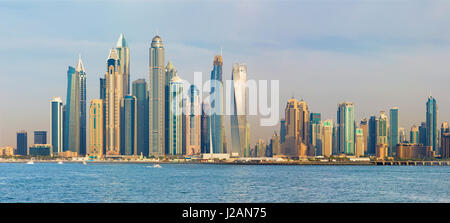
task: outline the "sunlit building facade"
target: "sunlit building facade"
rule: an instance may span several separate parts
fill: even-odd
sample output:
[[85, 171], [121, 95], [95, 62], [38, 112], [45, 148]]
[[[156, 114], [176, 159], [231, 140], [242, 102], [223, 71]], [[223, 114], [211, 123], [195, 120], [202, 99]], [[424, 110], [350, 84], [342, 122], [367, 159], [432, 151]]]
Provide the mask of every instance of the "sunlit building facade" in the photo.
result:
[[88, 152], [89, 155], [99, 158], [103, 157], [103, 129], [104, 129], [103, 122], [104, 118], [103, 117], [104, 112], [103, 111], [103, 100], [99, 99], [93, 99], [90, 104], [89, 113], [89, 124], [90, 132], [89, 136], [90, 144]]
[[61, 152], [63, 152], [63, 109], [62, 111], [63, 104], [61, 98], [57, 97], [56, 97], [51, 100], [51, 132], [50, 134], [51, 138], [52, 150], [52, 154], [57, 154]]
[[232, 71], [231, 103], [233, 110], [230, 119], [232, 147], [231, 148], [231, 156], [242, 156], [247, 153], [249, 145], [248, 131], [247, 126], [248, 97], [247, 86], [246, 79], [247, 81], [247, 68], [245, 64], [239, 64], [235, 63], [237, 64], [233, 64]]

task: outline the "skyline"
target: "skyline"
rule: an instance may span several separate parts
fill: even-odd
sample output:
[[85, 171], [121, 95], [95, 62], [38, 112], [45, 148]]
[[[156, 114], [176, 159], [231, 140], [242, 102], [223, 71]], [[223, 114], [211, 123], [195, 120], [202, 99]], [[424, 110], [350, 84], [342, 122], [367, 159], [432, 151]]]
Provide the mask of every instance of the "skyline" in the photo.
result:
[[[231, 67], [233, 63], [246, 63], [248, 67], [248, 79], [271, 79], [275, 76], [280, 79], [281, 90], [279, 104], [280, 114], [283, 114], [285, 102], [293, 96], [306, 101], [311, 112], [321, 113], [323, 120], [330, 119], [336, 122], [336, 112], [337, 104], [343, 101], [352, 101], [355, 105], [355, 121], [360, 120], [364, 116], [378, 115], [380, 110], [388, 112], [391, 107], [399, 107], [399, 126], [408, 130], [413, 125], [418, 125], [425, 120], [425, 104], [430, 88], [439, 106], [438, 128], [442, 121], [449, 120], [450, 101], [445, 83], [450, 79], [447, 74], [446, 58], [450, 57], [449, 35], [445, 33], [438, 35], [442, 40], [420, 36], [421, 41], [414, 42], [407, 38], [402, 42], [395, 43], [395, 36], [386, 36], [389, 43], [383, 47], [383, 36], [376, 36], [371, 40], [365, 39], [369, 47], [357, 46], [365, 40], [340, 38], [347, 36], [342, 32], [337, 32], [337, 37], [326, 40], [326, 35], [312, 36], [310, 40], [297, 41], [301, 46], [296, 45], [291, 39], [300, 35], [296, 33], [277, 32], [280, 40], [270, 44], [270, 39], [278, 35], [265, 31], [270, 38], [264, 42], [259, 38], [248, 38], [262, 31], [256, 27], [245, 31], [254, 24], [265, 24], [264, 20], [256, 21], [259, 17], [248, 19], [241, 18], [244, 23], [241, 28], [242, 42], [237, 45], [233, 35], [220, 35], [228, 32], [211, 29], [215, 25], [198, 22], [201, 33], [185, 32], [176, 25], [155, 28], [164, 39], [166, 50], [166, 61], [173, 61], [181, 77], [190, 81], [194, 71], [203, 71], [203, 81], [208, 79], [212, 58], [223, 47], [224, 64], [223, 69], [224, 80], [231, 80]], [[75, 65], [77, 54], [81, 53], [87, 76], [87, 103], [99, 96], [98, 91], [99, 79], [105, 71], [104, 65], [108, 50], [113, 46], [122, 31], [129, 44], [131, 61], [130, 82], [143, 77], [148, 81], [148, 50], [154, 31], [143, 31], [132, 23], [123, 22], [114, 29], [105, 33], [82, 36], [76, 32], [70, 39], [66, 30], [37, 44], [29, 44], [59, 29], [54, 22], [47, 21], [40, 24], [33, 23], [25, 27], [21, 22], [30, 22], [25, 14], [19, 21], [14, 19], [8, 20], [19, 23], [14, 27], [1, 21], [0, 25], [12, 29], [0, 39], [6, 40], [21, 36], [21, 28], [31, 28], [33, 24], [47, 29], [26, 32], [35, 35], [28, 38], [19, 38], [2, 47], [11, 54], [2, 57], [4, 70], [0, 75], [2, 84], [0, 98], [8, 104], [8, 109], [0, 109], [0, 145], [15, 145], [15, 135], [18, 130], [24, 129], [28, 132], [39, 130], [50, 131], [50, 117], [49, 102], [54, 97], [60, 97], [65, 102], [66, 74], [68, 65]], [[248, 117], [251, 127], [251, 143], [253, 144], [260, 138], [267, 140], [279, 126], [256, 129], [257, 121], [256, 117]], [[12, 12], [23, 12], [33, 10], [33, 5], [15, 8], [16, 3], [0, 3], [0, 10], [8, 19]], [[239, 8], [239, 3], [232, 5], [241, 10], [228, 11], [232, 14], [258, 12], [263, 14], [269, 2]], [[444, 18], [434, 18], [427, 24], [444, 32], [444, 25], [449, 19], [447, 15], [440, 15]], [[85, 20], [79, 21], [88, 33], [102, 24], [99, 22], [91, 25]], [[284, 22], [277, 18], [267, 25], [271, 28]], [[67, 10], [62, 8], [57, 12], [52, 11], [44, 20]], [[136, 9], [142, 3], [134, 3], [128, 6], [130, 12]], [[323, 6], [330, 8], [334, 4], [322, 4], [309, 4], [308, 7]], [[422, 22], [419, 29], [423, 32], [431, 31]], [[285, 1], [275, 12], [289, 8]], [[337, 87], [343, 82], [351, 83], [349, 88]], [[224, 2], [207, 5], [214, 8]], [[200, 10], [200, 16], [212, 13]], [[186, 34], [185, 39], [178, 37], [177, 33]], [[63, 22], [69, 22], [68, 27], [72, 20], [64, 17]], [[229, 31], [229, 25], [223, 24], [222, 28]], [[95, 11], [88, 7], [88, 16]], [[336, 49], [337, 46], [349, 47], [349, 49]], [[386, 30], [390, 29], [393, 24], [387, 24]], [[181, 6], [171, 5], [179, 11]], [[229, 142], [231, 138], [227, 130], [227, 138]], [[296, 81], [287, 81], [294, 76]], [[187, 19], [201, 19], [195, 16]], [[305, 23], [294, 27], [304, 27]], [[237, 20], [229, 22], [236, 25]], [[224, 121], [226, 127], [230, 121]], [[281, 50], [274, 49], [281, 45]], [[411, 85], [416, 88], [408, 90]], [[361, 27], [352, 30], [360, 31]], [[114, 6], [122, 4], [114, 2]], [[330, 21], [320, 21], [326, 24]], [[24, 62], [29, 65], [21, 66]], [[426, 34], [432, 36], [433, 32]]]

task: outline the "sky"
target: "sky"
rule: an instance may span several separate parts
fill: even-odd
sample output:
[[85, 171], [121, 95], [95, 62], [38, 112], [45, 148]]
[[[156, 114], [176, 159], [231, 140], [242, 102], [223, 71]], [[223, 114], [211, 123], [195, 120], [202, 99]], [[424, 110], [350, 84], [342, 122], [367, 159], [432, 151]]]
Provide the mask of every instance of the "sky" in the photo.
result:
[[[323, 119], [336, 119], [337, 103], [345, 101], [354, 102], [356, 120], [386, 111], [395, 106], [399, 107], [399, 125], [408, 131], [413, 124], [419, 125], [425, 118], [425, 103], [429, 95], [436, 97], [439, 110], [439, 123], [450, 120], [450, 28], [450, 1], [356, 0], [333, 1], [329, 0], [286, 0], [282, 1], [260, 0], [183, 1], [179, 0], [163, 1], [54, 1], [34, 0], [8, 1], [0, 0], [0, 138], [0, 146], [9, 145], [16, 146], [16, 132], [21, 129], [28, 131], [28, 144], [33, 144], [33, 130], [50, 130], [50, 100], [57, 95], [66, 101], [67, 67], [76, 65], [80, 53], [87, 73], [87, 101], [99, 97], [99, 80], [106, 72], [106, 60], [110, 49], [115, 46], [120, 33], [124, 34], [130, 48], [131, 60], [131, 80], [148, 77], [148, 50], [152, 38], [157, 34], [162, 37], [165, 47], [166, 61], [172, 61], [181, 78], [191, 81], [195, 72], [202, 72], [204, 80], [208, 79], [212, 68], [213, 57], [222, 50], [224, 65], [223, 73], [225, 81], [231, 79], [231, 63], [247, 63], [247, 80], [280, 80], [280, 98], [279, 102], [280, 118], [284, 118], [284, 108], [288, 99], [292, 97], [305, 100], [311, 112], [320, 112]], [[250, 117], [252, 144], [259, 138], [268, 139], [280, 126], [259, 127], [259, 116]]]

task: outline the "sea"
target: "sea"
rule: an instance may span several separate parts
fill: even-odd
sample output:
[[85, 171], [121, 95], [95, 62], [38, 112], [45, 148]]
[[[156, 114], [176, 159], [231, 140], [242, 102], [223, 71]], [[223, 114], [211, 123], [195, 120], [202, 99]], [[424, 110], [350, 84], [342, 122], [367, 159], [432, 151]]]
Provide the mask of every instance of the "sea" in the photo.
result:
[[235, 202], [254, 203], [267, 202], [271, 203], [350, 202], [373, 202], [377, 203], [394, 202], [450, 202], [450, 166], [354, 166], [350, 165], [340, 166], [310, 165], [232, 165], [198, 164], [161, 164], [161, 168], [155, 168], [153, 164], [101, 163], [89, 163], [85, 165], [78, 163], [36, 163], [32, 165], [21, 163], [0, 163], [0, 203], [33, 203], [52, 202], [77, 203], [168, 202], [192, 203], [201, 202]]

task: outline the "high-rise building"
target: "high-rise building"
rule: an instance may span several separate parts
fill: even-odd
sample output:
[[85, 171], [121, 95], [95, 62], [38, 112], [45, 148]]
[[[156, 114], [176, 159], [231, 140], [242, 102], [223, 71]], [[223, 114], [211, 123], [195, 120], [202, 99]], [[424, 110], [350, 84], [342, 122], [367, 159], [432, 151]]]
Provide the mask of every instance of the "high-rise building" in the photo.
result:
[[86, 73], [80, 56], [77, 65], [75, 69], [73, 67], [69, 66], [67, 74], [68, 74], [67, 101], [66, 105], [66, 109], [67, 119], [65, 120], [67, 129], [67, 148], [64, 148], [64, 150], [69, 150], [73, 152], [77, 153], [77, 155], [84, 155], [86, 151]]
[[47, 144], [47, 131], [34, 131], [34, 144]]
[[255, 145], [256, 151], [256, 157], [266, 157], [266, 144], [265, 140], [261, 139], [258, 139], [256, 146]]
[[166, 85], [164, 62], [164, 46], [161, 38], [157, 35], [152, 40], [151, 46], [149, 50], [149, 155], [158, 156], [164, 155], [165, 151], [165, 142], [166, 137], [165, 132], [165, 120], [166, 115], [165, 106], [165, 83]]
[[87, 107], [86, 102], [86, 73], [83, 65], [81, 60], [81, 56], [80, 56], [78, 64], [76, 70], [79, 74], [80, 80], [80, 150], [79, 155], [85, 155], [86, 153], [87, 140], [86, 139], [86, 133], [87, 129], [86, 128], [87, 116], [86, 111]]
[[428, 100], [426, 104], [426, 146], [432, 146], [433, 151], [438, 152], [438, 121], [438, 109], [435, 97], [429, 96]]
[[415, 125], [414, 124], [411, 128], [410, 133], [410, 143], [413, 144], [419, 144], [419, 128]]
[[441, 157], [442, 159], [446, 159], [450, 158], [450, 133], [444, 133], [442, 136], [441, 141], [442, 139], [441, 148]]
[[280, 141], [280, 137], [277, 133], [276, 131], [275, 131], [271, 138], [270, 145], [272, 153], [272, 155], [280, 155], [281, 153]]
[[364, 145], [365, 147], [364, 140], [364, 133], [362, 129], [360, 128], [356, 128], [355, 133], [355, 155], [359, 157], [362, 156], [364, 156], [364, 149], [365, 151]]
[[321, 114], [319, 113], [310, 113], [310, 142], [315, 151], [316, 156], [317, 155], [322, 155], [322, 140], [321, 142], [322, 129]]
[[99, 94], [100, 98], [102, 101], [102, 106], [103, 116], [102, 114], [103, 120], [103, 131], [102, 129], [103, 135], [103, 141], [102, 146], [103, 144], [102, 153], [102, 154], [106, 154], [106, 81], [105, 76], [101, 77], [100, 77], [99, 81], [100, 85]]
[[243, 156], [247, 153], [250, 142], [249, 142], [247, 125], [248, 98], [247, 85], [246, 81], [247, 79], [247, 68], [245, 64], [240, 64], [234, 63], [232, 69], [232, 79], [231, 104], [233, 109], [232, 114], [230, 118], [231, 134], [232, 146], [230, 152], [232, 156]]
[[210, 136], [211, 131], [209, 129], [210, 126], [209, 121], [210, 121], [209, 116], [209, 106], [208, 102], [203, 101], [202, 103], [202, 107], [201, 124], [201, 153], [211, 153], [210, 150], [210, 141], [209, 141], [211, 137]]
[[363, 131], [364, 147], [364, 154], [368, 154], [368, 146], [369, 130], [368, 121], [366, 117], [361, 118], [360, 127]]
[[[167, 114], [170, 108], [170, 82], [174, 76], [177, 76], [177, 72], [172, 62], [170, 61], [166, 64], [165, 71], [165, 86], [164, 84], [165, 93], [164, 106], [165, 106], [164, 110], [165, 110]], [[164, 129], [165, 131], [164, 136], [165, 134], [165, 140], [164, 145], [165, 143], [165, 149], [164, 153], [169, 155], [169, 146], [170, 148], [169, 141], [169, 137], [170, 131], [169, 133], [170, 123], [170, 119], [169, 115], [165, 115], [164, 125], [165, 125]]]
[[333, 151], [332, 152], [333, 146], [333, 124], [332, 120], [326, 120], [323, 122], [322, 135], [322, 155], [326, 157], [330, 157], [332, 155]]
[[66, 105], [63, 105], [62, 107], [63, 125], [63, 132], [62, 130], [63, 136], [63, 145], [62, 150], [63, 152], [67, 150], [68, 148], [68, 124], [69, 124], [67, 120], [68, 119], [68, 115]]
[[394, 151], [395, 153], [396, 146], [399, 142], [399, 118], [398, 111], [399, 111], [398, 107], [394, 107], [390, 109], [390, 117], [389, 124], [390, 128], [389, 135], [389, 153], [391, 156]]
[[280, 122], [280, 142], [281, 144], [285, 142], [286, 132], [286, 122], [283, 118]]
[[[377, 125], [377, 144], [383, 144], [388, 145], [388, 134], [387, 136], [388, 128], [388, 124], [387, 117], [384, 111], [381, 111], [380, 114]], [[389, 153], [389, 150], [388, 151]]]
[[199, 90], [194, 86], [196, 85], [191, 85], [189, 89], [189, 97], [186, 101], [185, 112], [183, 115], [184, 118], [183, 127], [185, 129], [185, 133], [183, 135], [185, 138], [185, 147], [184, 152], [185, 150], [186, 155], [197, 155], [201, 153], [201, 128], [202, 130], [201, 123], [201, 99], [199, 94]]
[[103, 139], [104, 139], [103, 135], [104, 125], [103, 120], [104, 122], [103, 113], [104, 115], [103, 108], [103, 99], [92, 99], [90, 105], [89, 113], [90, 139], [90, 144], [88, 154], [92, 156], [99, 158], [103, 157]]
[[148, 87], [147, 82], [143, 79], [139, 79], [134, 81], [132, 87], [133, 94], [136, 98], [137, 110], [137, 155], [143, 155], [147, 157], [149, 154], [148, 146], [149, 146], [148, 142], [149, 138], [149, 119], [148, 121], [149, 116], [148, 111], [149, 107], [148, 102]]
[[135, 96], [128, 95], [123, 98], [123, 104], [121, 124], [122, 128], [121, 147], [121, 154], [126, 155], [137, 155], [137, 105]]
[[27, 132], [23, 130], [17, 132], [17, 136], [16, 153], [17, 155], [21, 155], [25, 156], [28, 155], [28, 151], [27, 136]]
[[426, 127], [426, 122], [422, 122], [420, 126], [419, 127], [419, 144], [426, 145], [426, 133], [427, 131], [426, 132], [427, 125]]
[[442, 154], [444, 142], [444, 134], [449, 133], [450, 133], [450, 130], [448, 122], [444, 121], [441, 125], [440, 136], [440, 151], [439, 151], [442, 157]]
[[51, 135], [52, 154], [57, 154], [61, 152], [63, 152], [63, 104], [61, 98], [57, 97], [56, 97], [51, 100], [51, 130], [50, 137]]
[[368, 150], [368, 154], [371, 155], [375, 155], [376, 153], [377, 136], [378, 122], [379, 121], [377, 117], [375, 116], [371, 116], [369, 120], [369, 125]]
[[339, 152], [347, 154], [355, 154], [354, 133], [354, 106], [352, 102], [344, 102], [339, 104], [337, 114], [337, 124], [338, 130], [337, 135]]
[[129, 49], [126, 41], [123, 34], [120, 34], [119, 38], [116, 45], [116, 48], [120, 63], [120, 70], [122, 78], [123, 87], [122, 88], [122, 95], [130, 95], [130, 51]]
[[405, 128], [401, 127], [399, 129], [399, 142], [397, 143], [408, 143], [408, 139], [407, 138]]
[[183, 84], [182, 79], [178, 76], [174, 76], [170, 81], [169, 85], [170, 89], [169, 104], [169, 109], [168, 113], [169, 117], [168, 154], [173, 155], [183, 155], [182, 146], [182, 113], [183, 103], [182, 105], [183, 93]]
[[224, 100], [223, 89], [222, 74], [223, 60], [222, 55], [215, 55], [213, 65], [213, 69], [211, 72], [211, 87], [209, 99], [209, 129], [210, 133], [208, 133], [210, 139], [211, 149], [210, 147], [211, 153], [223, 153], [225, 152], [223, 147], [225, 134], [223, 117], [224, 113]]
[[105, 76], [106, 87], [105, 112], [105, 133], [106, 155], [119, 155], [121, 142], [120, 143], [121, 133], [120, 119], [121, 105], [123, 99], [122, 90], [123, 85], [122, 82], [123, 80], [120, 66], [120, 61], [116, 49], [111, 49], [108, 58], [106, 62], [107, 70]]

